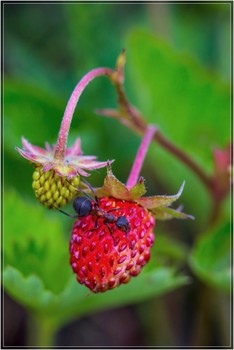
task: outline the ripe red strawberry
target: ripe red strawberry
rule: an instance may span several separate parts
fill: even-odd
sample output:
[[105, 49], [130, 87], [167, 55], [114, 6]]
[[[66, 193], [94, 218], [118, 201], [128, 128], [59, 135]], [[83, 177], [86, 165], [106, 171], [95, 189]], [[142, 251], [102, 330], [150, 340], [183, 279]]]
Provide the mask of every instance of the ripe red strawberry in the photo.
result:
[[81, 217], [75, 222], [72, 233], [72, 238], [70, 242], [70, 261], [73, 271], [76, 273], [79, 283], [84, 284], [94, 293], [103, 292], [109, 289], [112, 289], [123, 283], [127, 283], [131, 277], [139, 274], [143, 266], [147, 263], [150, 258], [150, 249], [154, 241], [153, 229], [155, 224], [155, 220], [152, 214], [140, 205], [131, 201], [122, 200], [111, 197], [103, 197], [99, 199], [98, 207], [108, 212], [112, 209], [118, 208], [120, 209], [112, 211], [116, 217], [123, 216], [128, 220], [131, 230], [127, 233], [120, 230], [115, 223], [104, 224], [104, 218], [98, 218], [93, 215]]
[[[95, 196], [100, 199], [95, 200], [86, 207], [86, 205], [89, 199], [85, 197], [75, 200], [73, 206], [78, 216], [78, 220], [74, 223], [70, 245], [70, 263], [73, 270], [76, 274], [78, 282], [88, 287], [93, 293], [103, 292], [109, 289], [112, 289], [123, 283], [127, 283], [132, 276], [137, 276], [140, 272], [142, 268], [150, 259], [150, 249], [153, 245], [154, 239], [153, 229], [155, 224], [155, 218], [163, 220], [174, 217], [184, 219], [192, 217], [177, 210], [167, 207], [181, 196], [184, 184], [181, 187], [178, 193], [172, 196], [163, 196], [141, 197], [146, 191], [143, 178], [140, 178], [138, 182], [132, 187], [128, 188], [113, 175], [110, 164], [107, 165], [107, 175], [105, 178], [103, 187], [99, 188], [95, 190]], [[110, 220], [108, 214], [115, 215], [115, 220]]]

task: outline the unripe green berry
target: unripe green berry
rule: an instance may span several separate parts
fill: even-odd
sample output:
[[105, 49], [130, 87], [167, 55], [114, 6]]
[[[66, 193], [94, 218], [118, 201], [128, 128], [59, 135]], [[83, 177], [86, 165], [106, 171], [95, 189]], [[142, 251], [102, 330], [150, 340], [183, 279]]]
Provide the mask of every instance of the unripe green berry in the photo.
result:
[[42, 166], [38, 165], [35, 169], [33, 176], [33, 181], [32, 186], [35, 192], [36, 198], [46, 207], [50, 209], [58, 207], [62, 207], [72, 200], [77, 194], [77, 189], [80, 184], [80, 176], [78, 175], [70, 179], [64, 177], [60, 177], [53, 169], [48, 171], [44, 172]]

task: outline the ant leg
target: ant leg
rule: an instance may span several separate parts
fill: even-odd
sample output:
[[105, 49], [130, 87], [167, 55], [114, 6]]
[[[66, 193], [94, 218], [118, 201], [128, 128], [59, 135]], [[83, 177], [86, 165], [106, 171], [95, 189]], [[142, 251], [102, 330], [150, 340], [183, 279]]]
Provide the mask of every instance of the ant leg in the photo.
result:
[[110, 226], [109, 225], [108, 221], [104, 220], [103, 222], [108, 228], [111, 235], [113, 236], [113, 233]]
[[[114, 239], [113, 233], [110, 226], [109, 226], [108, 222], [104, 222], [106, 221], [102, 222], [107, 226], [111, 236], [113, 240], [114, 245], [116, 246], [116, 241]], [[95, 231], [98, 227], [97, 222], [98, 224], [98, 218], [97, 216], [94, 227], [92, 230], [89, 231]]]
[[107, 212], [107, 213], [118, 210], [121, 210], [121, 208], [112, 208], [114, 209], [109, 209]]
[[56, 209], [65, 215], [72, 218], [78, 218], [78, 216], [76, 215], [73, 216], [60, 209], [57, 207], [55, 207]]
[[90, 190], [92, 193], [95, 199], [96, 203], [98, 203], [98, 199], [94, 191], [94, 190], [87, 180], [83, 179], [82, 180]]
[[108, 228], [111, 235], [113, 238], [113, 233], [108, 223], [106, 222], [105, 224]]
[[96, 220], [94, 226], [95, 231], [98, 227], [98, 217], [96, 217]]
[[109, 226], [108, 222], [106, 222], [104, 221], [105, 224], [108, 228], [114, 244], [114, 246], [118, 246], [117, 245], [119, 241], [119, 239], [117, 239], [119, 238], [115, 239], [112, 231], [110, 226]]
[[89, 231], [93, 231], [97, 230], [98, 226], [98, 217], [96, 217], [96, 220], [94, 224], [94, 228]]

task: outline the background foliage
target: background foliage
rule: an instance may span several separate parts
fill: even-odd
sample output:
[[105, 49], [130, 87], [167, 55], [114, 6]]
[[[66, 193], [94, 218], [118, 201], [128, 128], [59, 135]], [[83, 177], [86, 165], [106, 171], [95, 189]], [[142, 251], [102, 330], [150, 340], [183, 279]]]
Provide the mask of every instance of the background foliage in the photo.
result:
[[[132, 279], [131, 283], [101, 295], [89, 295], [84, 287], [77, 284], [68, 263], [68, 245], [72, 222], [55, 212], [48, 211], [36, 202], [31, 187], [32, 167], [14, 150], [23, 135], [32, 143], [42, 147], [46, 141], [55, 143], [66, 103], [76, 83], [88, 70], [100, 66], [114, 67], [116, 58], [124, 46], [127, 51], [125, 90], [132, 103], [142, 112], [149, 123], [155, 123], [170, 140], [188, 153], [210, 175], [214, 170], [213, 149], [226, 147], [230, 140], [230, 3], [148, 4], [95, 4], [75, 3], [47, 4], [31, 3], [27, 4], [7, 3], [3, 6], [4, 28], [4, 178], [4, 285], [6, 292], [4, 311], [5, 345], [47, 345], [51, 344], [85, 346], [93, 345], [206, 346], [229, 346], [231, 337], [230, 310], [230, 269], [231, 247], [230, 198], [226, 198], [219, 220], [210, 224], [213, 203], [207, 191], [196, 176], [173, 156], [157, 145], [151, 147], [141, 174], [146, 178], [149, 194], [175, 193], [185, 178], [186, 185], [182, 198], [186, 211], [197, 217], [195, 222], [174, 221], [156, 224], [156, 238], [151, 260], [139, 277]], [[95, 115], [94, 109], [117, 106], [115, 89], [106, 78], [100, 78], [91, 83], [81, 98], [73, 119], [69, 140], [70, 145], [79, 134], [84, 153], [97, 155], [99, 160], [116, 159], [113, 169], [116, 176], [124, 182], [127, 178], [141, 138], [114, 120]], [[93, 186], [101, 186], [105, 170], [92, 173], [89, 179]], [[13, 313], [18, 304], [24, 306]], [[19, 337], [20, 323], [23, 331]]]

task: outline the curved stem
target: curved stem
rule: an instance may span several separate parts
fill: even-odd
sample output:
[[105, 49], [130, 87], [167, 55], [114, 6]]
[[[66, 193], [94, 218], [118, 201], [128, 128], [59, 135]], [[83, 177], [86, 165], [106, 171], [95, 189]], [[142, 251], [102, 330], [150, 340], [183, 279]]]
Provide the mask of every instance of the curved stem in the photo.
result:
[[54, 159], [63, 160], [65, 153], [66, 146], [68, 134], [73, 115], [78, 101], [83, 91], [87, 85], [91, 81], [98, 76], [104, 75], [111, 76], [114, 71], [109, 68], [96, 68], [87, 73], [80, 81], [76, 86], [67, 104], [61, 124], [59, 133], [55, 152]]
[[127, 188], [129, 189], [135, 185], [138, 179], [144, 160], [150, 143], [153, 137], [157, 131], [157, 128], [153, 125], [149, 125], [146, 130], [145, 134], [142, 140], [134, 161], [131, 171], [126, 184]]
[[210, 192], [212, 192], [212, 183], [210, 178], [196, 162], [182, 150], [180, 149], [167, 139], [163, 136], [161, 132], [158, 132], [154, 137], [155, 142], [159, 144], [165, 149], [174, 155], [183, 163], [193, 171], [200, 179]]
[[[165, 149], [175, 156], [183, 163], [193, 171], [199, 178], [210, 193], [213, 197], [213, 187], [212, 180], [200, 166], [187, 154], [181, 149], [180, 149], [170, 141], [163, 136], [161, 132], [158, 131], [154, 136], [154, 141], [161, 145]], [[114, 83], [116, 90], [118, 98], [118, 102], [120, 107], [120, 114], [123, 117], [119, 119], [127, 126], [141, 134], [144, 134], [147, 127], [147, 125], [142, 115], [134, 106], [130, 104], [124, 91], [122, 84], [120, 84], [117, 79]]]

